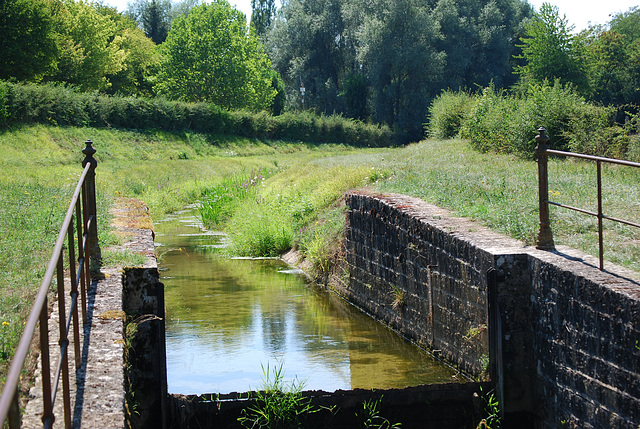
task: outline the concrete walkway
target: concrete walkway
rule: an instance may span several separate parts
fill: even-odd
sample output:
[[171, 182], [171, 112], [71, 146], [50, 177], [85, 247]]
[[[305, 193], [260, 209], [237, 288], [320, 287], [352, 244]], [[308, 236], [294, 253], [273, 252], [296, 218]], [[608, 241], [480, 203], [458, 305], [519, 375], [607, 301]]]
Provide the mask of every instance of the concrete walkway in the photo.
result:
[[[73, 428], [93, 428], [108, 429], [125, 428], [124, 345], [124, 315], [122, 298], [123, 282], [123, 267], [101, 267], [99, 278], [93, 280], [88, 292], [87, 315], [88, 322], [81, 331], [81, 360], [76, 368], [73, 356], [74, 345], [71, 337], [69, 362], [72, 421]], [[119, 199], [111, 212], [116, 233], [123, 237], [124, 244], [103, 250], [116, 252], [131, 251], [146, 256], [144, 267], [157, 267], [154, 251], [152, 224], [146, 207], [142, 201]], [[35, 386], [30, 390], [30, 397], [22, 419], [22, 428], [42, 428], [42, 388], [40, 364], [38, 364]], [[57, 363], [58, 315], [57, 305], [53, 305], [53, 310], [49, 320], [50, 343], [53, 369]], [[54, 413], [56, 417], [54, 428], [64, 428], [62, 385], [60, 385], [55, 404]]]

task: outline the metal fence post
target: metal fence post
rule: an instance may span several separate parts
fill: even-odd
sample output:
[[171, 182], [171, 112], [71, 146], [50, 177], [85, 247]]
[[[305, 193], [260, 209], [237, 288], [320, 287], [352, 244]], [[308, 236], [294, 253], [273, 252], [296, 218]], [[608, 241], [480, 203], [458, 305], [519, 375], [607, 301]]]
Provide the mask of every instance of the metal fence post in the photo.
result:
[[91, 167], [86, 177], [84, 191], [86, 199], [83, 202], [87, 204], [84, 208], [86, 214], [84, 219], [86, 227], [87, 220], [92, 217], [89, 228], [88, 233], [87, 247], [90, 252], [92, 262], [98, 263], [101, 259], [101, 254], [98, 241], [97, 226], [97, 210], [95, 184], [95, 169], [97, 166], [97, 162], [93, 156], [97, 152], [92, 146], [93, 142], [90, 140], [85, 141], [86, 147], [81, 151], [85, 154], [85, 158], [82, 162], [83, 169], [89, 163]]
[[539, 134], [535, 138], [537, 145], [535, 150], [535, 154], [538, 165], [539, 193], [539, 231], [537, 239], [536, 248], [543, 250], [555, 250], [554, 243], [550, 226], [548, 194], [548, 156], [546, 143], [550, 139], [546, 134], [546, 130], [543, 126], [538, 129]]

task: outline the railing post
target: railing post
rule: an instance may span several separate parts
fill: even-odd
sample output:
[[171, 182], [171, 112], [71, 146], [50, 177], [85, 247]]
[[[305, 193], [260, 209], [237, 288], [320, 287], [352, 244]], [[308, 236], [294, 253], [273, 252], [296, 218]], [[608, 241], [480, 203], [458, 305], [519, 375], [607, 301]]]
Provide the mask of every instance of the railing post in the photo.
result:
[[537, 145], [535, 150], [535, 154], [538, 165], [539, 193], [539, 231], [537, 239], [536, 248], [543, 250], [555, 250], [554, 243], [550, 226], [548, 195], [548, 158], [546, 142], [550, 139], [546, 134], [546, 130], [543, 126], [538, 129], [539, 134], [535, 138]]
[[97, 162], [93, 156], [97, 151], [92, 146], [93, 142], [90, 140], [85, 141], [86, 147], [81, 151], [86, 155], [82, 163], [83, 168], [88, 164], [92, 165], [85, 179], [85, 188], [84, 186], [86, 200], [83, 201], [87, 204], [83, 208], [85, 212], [85, 226], [88, 219], [93, 217], [89, 227], [88, 233], [87, 248], [89, 249], [92, 261], [98, 264], [101, 259], [101, 254], [98, 241], [97, 226], [97, 210], [95, 184], [95, 169], [97, 166]]

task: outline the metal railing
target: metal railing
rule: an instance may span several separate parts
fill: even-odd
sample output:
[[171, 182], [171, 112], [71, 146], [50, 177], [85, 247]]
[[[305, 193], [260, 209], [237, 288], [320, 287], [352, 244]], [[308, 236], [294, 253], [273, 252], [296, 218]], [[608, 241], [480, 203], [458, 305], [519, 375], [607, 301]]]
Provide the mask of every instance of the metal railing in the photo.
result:
[[[540, 218], [538, 235], [536, 247], [545, 250], [554, 250], [555, 246], [553, 240], [549, 217], [549, 205], [552, 205], [576, 211], [591, 216], [598, 217], [599, 262], [599, 269], [604, 271], [603, 226], [603, 220], [608, 220], [639, 228], [640, 224], [606, 215], [603, 213], [602, 196], [602, 163], [607, 163], [640, 168], [640, 163], [602, 157], [587, 155], [548, 149], [546, 144], [549, 139], [543, 126], [538, 129], [539, 134], [535, 138], [538, 144], [535, 150], [536, 157], [538, 164], [539, 186], [539, 214]], [[548, 154], [584, 159], [596, 162], [597, 186], [597, 212], [550, 201], [548, 195]]]
[[[19, 384], [20, 374], [24, 366], [31, 343], [39, 323], [39, 337], [43, 403], [42, 421], [45, 428], [51, 427], [55, 421], [54, 406], [61, 380], [65, 428], [71, 427], [72, 416], [71, 411], [69, 372], [69, 335], [73, 335], [75, 367], [79, 368], [81, 359], [80, 342], [80, 329], [78, 307], [81, 308], [82, 323], [86, 323], [87, 305], [87, 289], [91, 286], [90, 267], [90, 259], [99, 258], [96, 215], [95, 170], [97, 163], [93, 156], [95, 152], [91, 140], [87, 140], [83, 152], [85, 157], [82, 163], [84, 169], [77, 185], [56, 242], [53, 253], [12, 361], [0, 399], [0, 424], [8, 422], [10, 429], [20, 428]], [[59, 317], [59, 354], [57, 363], [52, 374], [48, 319], [48, 294], [55, 275], [56, 280]], [[65, 270], [69, 277], [69, 291], [70, 295], [69, 314], [66, 317], [65, 292]], [[67, 254], [67, 264], [64, 263], [64, 253]], [[65, 239], [68, 247], [65, 252]]]

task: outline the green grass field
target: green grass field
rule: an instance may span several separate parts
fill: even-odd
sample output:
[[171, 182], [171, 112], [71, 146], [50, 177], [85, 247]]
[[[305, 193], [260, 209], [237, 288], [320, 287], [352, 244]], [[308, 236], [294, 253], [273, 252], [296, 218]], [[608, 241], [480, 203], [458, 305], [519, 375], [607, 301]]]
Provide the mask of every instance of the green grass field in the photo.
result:
[[[4, 374], [42, 276], [72, 191], [81, 172], [82, 149], [87, 138], [93, 139], [96, 150], [100, 232], [103, 247], [116, 240], [108, 231], [108, 209], [116, 197], [136, 197], [146, 202], [156, 218], [190, 203], [224, 198], [226, 206], [223, 218], [207, 218], [209, 223], [224, 229], [232, 236], [236, 254], [274, 254], [295, 245], [307, 256], [318, 273], [324, 271], [342, 231], [344, 210], [339, 201], [346, 190], [367, 186], [380, 192], [409, 193], [532, 245], [538, 225], [536, 162], [502, 155], [478, 154], [462, 140], [426, 141], [400, 148], [358, 149], [343, 145], [315, 145], [188, 133], [147, 132], [27, 125], [0, 133], [0, 302], [0, 368]], [[595, 167], [589, 163], [554, 160], [550, 161], [550, 193], [553, 200], [593, 210], [595, 206]], [[638, 222], [640, 218], [639, 195], [640, 172], [628, 168], [606, 167], [604, 181], [606, 214]], [[555, 241], [597, 256], [596, 219], [553, 207], [551, 213]], [[640, 271], [639, 231], [607, 222], [605, 259]], [[246, 192], [237, 193], [235, 188], [244, 186]]]

